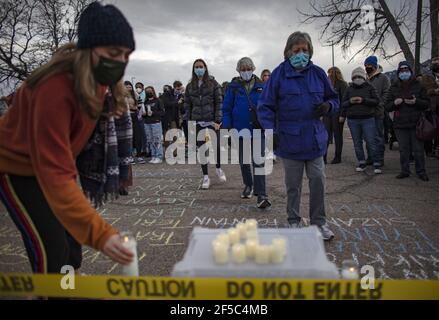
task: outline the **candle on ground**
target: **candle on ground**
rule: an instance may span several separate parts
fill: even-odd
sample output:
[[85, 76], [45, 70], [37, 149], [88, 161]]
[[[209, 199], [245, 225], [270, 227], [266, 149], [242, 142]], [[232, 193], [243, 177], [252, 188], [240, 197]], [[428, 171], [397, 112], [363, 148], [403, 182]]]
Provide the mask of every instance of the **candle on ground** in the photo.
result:
[[240, 240], [240, 235], [238, 230], [234, 228], [230, 228], [228, 231], [228, 233], [231, 246], [232, 245], [239, 242]]
[[280, 247], [273, 244], [271, 246], [270, 254], [271, 253], [270, 257], [270, 261], [273, 263], [278, 264], [282, 263], [284, 260], [285, 256], [281, 248]]
[[253, 240], [258, 241], [259, 237], [258, 232], [257, 230], [247, 230], [246, 234], [247, 238], [248, 239], [249, 239]]
[[258, 244], [257, 240], [253, 239], [248, 239], [246, 242], [246, 253], [248, 258], [255, 258], [256, 252], [256, 248]]
[[247, 220], [245, 224], [246, 224], [247, 231], [250, 231], [257, 230], [258, 224], [256, 219], [250, 219], [248, 220]]
[[235, 263], [244, 263], [246, 260], [246, 249], [245, 245], [237, 243], [232, 246], [232, 258]]
[[277, 237], [272, 240], [272, 244], [278, 251], [279, 249], [282, 254], [282, 255], [286, 255], [287, 251], [286, 245], [287, 245], [286, 239], [283, 237]]
[[227, 233], [221, 233], [216, 237], [216, 241], [217, 240], [221, 242], [228, 247], [229, 247], [230, 243], [229, 236]]
[[228, 246], [227, 246], [222, 243], [219, 242], [214, 245], [213, 246], [213, 253], [214, 259], [217, 264], [225, 264], [229, 261], [229, 257]]
[[241, 222], [236, 225], [236, 229], [237, 229], [240, 235], [240, 238], [244, 240], [246, 239], [247, 228], [245, 224]]

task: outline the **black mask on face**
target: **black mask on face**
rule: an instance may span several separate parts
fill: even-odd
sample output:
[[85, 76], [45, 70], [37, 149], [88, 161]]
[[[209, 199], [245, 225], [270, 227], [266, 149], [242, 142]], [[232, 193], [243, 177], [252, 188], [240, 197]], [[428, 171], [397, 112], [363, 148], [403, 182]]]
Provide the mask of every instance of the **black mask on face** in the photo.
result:
[[372, 74], [375, 70], [375, 68], [371, 67], [366, 67], [365, 69], [367, 73], [368, 74]]
[[127, 63], [114, 60], [103, 57], [99, 57], [99, 61], [97, 65], [93, 69], [93, 73], [96, 81], [102, 85], [110, 85], [110, 86], [115, 84], [123, 77]]
[[151, 92], [146, 92], [146, 97], [149, 98], [153, 98], [153, 93]]
[[433, 64], [431, 68], [432, 72], [435, 73], [439, 73], [439, 64]]

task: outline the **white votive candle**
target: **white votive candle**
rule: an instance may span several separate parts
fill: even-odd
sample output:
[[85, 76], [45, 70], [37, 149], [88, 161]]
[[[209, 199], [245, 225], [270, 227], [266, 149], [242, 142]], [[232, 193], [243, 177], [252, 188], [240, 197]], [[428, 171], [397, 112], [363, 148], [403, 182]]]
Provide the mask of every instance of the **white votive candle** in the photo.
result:
[[238, 243], [240, 240], [240, 234], [238, 230], [234, 228], [230, 228], [228, 231], [229, 238], [231, 246], [232, 245]]
[[255, 256], [255, 262], [258, 264], [268, 264], [270, 261], [270, 246], [262, 245], [260, 245], [256, 247]]
[[256, 219], [250, 219], [248, 220], [247, 220], [245, 224], [246, 224], [247, 231], [250, 231], [257, 230], [258, 224]]
[[341, 275], [343, 279], [352, 280], [357, 280], [359, 277], [358, 271], [356, 268], [350, 267], [352, 268], [344, 269], [342, 270]]
[[217, 240], [224, 244], [225, 246], [229, 247], [230, 243], [229, 236], [227, 233], [221, 233], [216, 237], [216, 241]]
[[130, 232], [122, 232], [121, 231], [120, 236], [122, 243], [122, 245], [127, 249], [134, 255], [133, 258], [132, 262], [127, 265], [123, 265], [122, 270], [122, 274], [128, 276], [139, 276], [138, 260], [137, 251], [137, 242], [133, 236]]
[[282, 254], [282, 255], [286, 255], [287, 251], [286, 245], [287, 245], [286, 239], [282, 237], [277, 237], [272, 240], [272, 244], [278, 251], [279, 249]]
[[228, 262], [229, 258], [228, 246], [227, 246], [222, 243], [216, 243], [213, 247], [213, 253], [214, 259], [217, 264], [225, 264]]
[[240, 235], [240, 238], [244, 240], [247, 238], [247, 228], [245, 224], [243, 223], [238, 223], [236, 226], [236, 228], [238, 231]]
[[283, 262], [285, 256], [282, 249], [280, 247], [273, 244], [271, 246], [270, 254], [271, 253], [270, 257], [270, 261], [275, 264], [279, 264]]
[[249, 239], [257, 241], [259, 240], [259, 237], [257, 229], [255, 230], [247, 230], [246, 235], [248, 240]]
[[234, 262], [240, 264], [240, 263], [244, 263], [246, 260], [246, 246], [242, 244], [237, 243], [232, 246], [232, 258]]
[[246, 242], [246, 253], [248, 258], [255, 258], [256, 252], [256, 248], [258, 244], [257, 240], [252, 239], [248, 239]]

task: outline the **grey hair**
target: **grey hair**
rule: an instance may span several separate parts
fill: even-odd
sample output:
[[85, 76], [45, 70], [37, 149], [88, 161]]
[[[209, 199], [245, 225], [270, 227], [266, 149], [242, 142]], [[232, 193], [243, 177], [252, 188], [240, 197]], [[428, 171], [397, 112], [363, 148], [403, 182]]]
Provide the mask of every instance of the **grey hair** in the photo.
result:
[[292, 46], [298, 43], [303, 41], [307, 43], [309, 51], [310, 59], [313, 55], [313, 47], [310, 35], [307, 33], [299, 31], [296, 31], [289, 36], [284, 50], [284, 58], [287, 59], [291, 56], [291, 50]]
[[239, 72], [242, 66], [246, 66], [251, 67], [253, 71], [256, 69], [256, 68], [252, 60], [248, 57], [244, 57], [240, 59], [237, 64], [236, 71], [238, 71]]

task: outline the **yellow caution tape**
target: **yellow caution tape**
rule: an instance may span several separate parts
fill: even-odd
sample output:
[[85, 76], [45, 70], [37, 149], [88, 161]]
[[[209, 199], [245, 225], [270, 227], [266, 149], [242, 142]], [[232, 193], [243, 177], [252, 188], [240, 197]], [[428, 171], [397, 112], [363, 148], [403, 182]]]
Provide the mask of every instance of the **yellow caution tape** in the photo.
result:
[[364, 299], [368, 300], [389, 299], [422, 299], [439, 300], [439, 280], [375, 280], [374, 289], [363, 289], [359, 280], [265, 279], [196, 278], [144, 277], [106, 276], [76, 276], [49, 274], [0, 273], [0, 296], [17, 297], [27, 297], [31, 296], [48, 297], [112, 299], [167, 299], [190, 300], [221, 300], [234, 299], [251, 300], [280, 299], [284, 300], [319, 299]]

